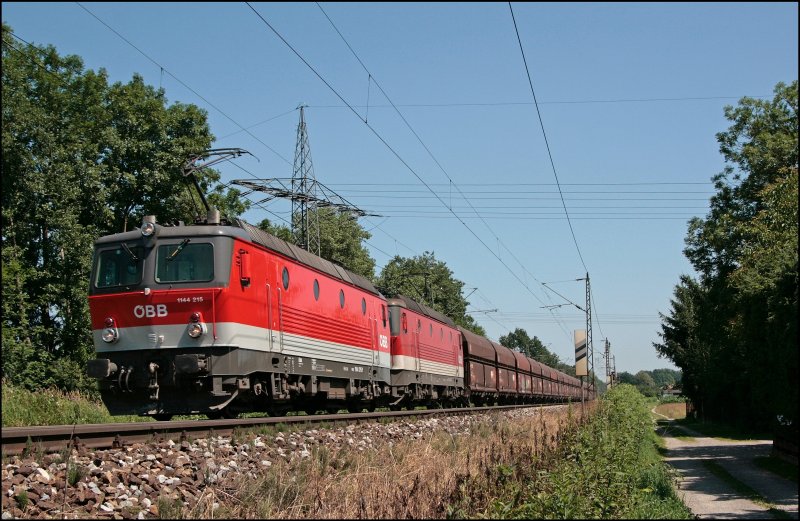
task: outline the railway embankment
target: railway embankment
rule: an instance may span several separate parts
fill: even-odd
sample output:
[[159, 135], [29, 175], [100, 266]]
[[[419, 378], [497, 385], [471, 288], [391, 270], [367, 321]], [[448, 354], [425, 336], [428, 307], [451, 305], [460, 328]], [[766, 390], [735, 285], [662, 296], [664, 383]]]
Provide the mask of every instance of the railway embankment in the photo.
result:
[[134, 519], [188, 517], [200, 518], [397, 517], [445, 517], [458, 509], [463, 515], [475, 515], [490, 502], [496, 481], [510, 479], [521, 458], [532, 460], [552, 453], [564, 437], [579, 425], [579, 406], [562, 406], [480, 414], [354, 424], [343, 426], [285, 430], [281, 427], [177, 443], [172, 441], [134, 444], [123, 449], [88, 451], [72, 450], [54, 454], [38, 453], [35, 446], [22, 457], [4, 457], [2, 472], [3, 518], [101, 518]]
[[23, 457], [4, 455], [2, 469], [2, 518], [91, 518], [114, 519], [191, 518], [450, 518], [454, 517], [641, 518], [690, 518], [689, 510], [675, 497], [671, 476], [659, 458], [646, 405], [636, 390], [622, 386], [581, 413], [580, 404], [428, 418], [384, 420], [346, 424], [294, 427], [284, 425], [186, 441], [152, 441], [110, 450], [72, 450], [48, 455], [32, 446]]

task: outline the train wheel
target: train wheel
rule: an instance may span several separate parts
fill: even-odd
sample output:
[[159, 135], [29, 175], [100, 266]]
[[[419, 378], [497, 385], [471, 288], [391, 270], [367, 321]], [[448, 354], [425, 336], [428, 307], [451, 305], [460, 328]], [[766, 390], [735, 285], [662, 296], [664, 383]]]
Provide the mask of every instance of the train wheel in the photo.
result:
[[368, 412], [372, 413], [375, 412], [376, 408], [376, 406], [374, 403], [370, 403], [366, 408]]
[[174, 415], [170, 414], [157, 414], [152, 417], [157, 421], [170, 421]]

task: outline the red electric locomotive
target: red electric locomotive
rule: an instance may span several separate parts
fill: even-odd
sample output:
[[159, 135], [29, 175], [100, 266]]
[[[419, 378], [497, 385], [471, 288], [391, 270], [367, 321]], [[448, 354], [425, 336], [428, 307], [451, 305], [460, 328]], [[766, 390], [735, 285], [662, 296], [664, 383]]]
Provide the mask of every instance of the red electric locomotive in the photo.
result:
[[411, 406], [416, 403], [426, 403], [437, 401], [454, 405], [464, 402], [464, 372], [461, 342], [461, 334], [452, 320], [430, 308], [401, 295], [387, 301], [390, 312], [391, 334], [392, 382], [393, 392], [398, 398], [394, 406], [405, 404]]
[[174, 414], [204, 413], [212, 417], [249, 410], [278, 411], [374, 407], [381, 401], [390, 401], [390, 335], [386, 302], [368, 280], [268, 234], [244, 222], [223, 223], [213, 209], [204, 225], [161, 226], [148, 216], [139, 230], [104, 237], [96, 241], [89, 298], [97, 357], [88, 364], [88, 374], [100, 380], [101, 396], [112, 414], [136, 413], [165, 419]]

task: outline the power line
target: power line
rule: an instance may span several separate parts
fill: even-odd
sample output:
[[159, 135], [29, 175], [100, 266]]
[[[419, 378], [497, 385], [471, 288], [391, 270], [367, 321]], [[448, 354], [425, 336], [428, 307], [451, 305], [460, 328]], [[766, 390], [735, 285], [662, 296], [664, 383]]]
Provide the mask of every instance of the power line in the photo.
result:
[[[251, 4], [246, 3], [254, 13], [326, 86], [353, 112], [414, 176], [447, 208], [447, 204], [436, 193], [381, 135], [369, 124], [366, 118], [361, 116], [341, 95], [338, 91], [329, 84], [317, 71]], [[451, 210], [452, 215], [461, 222], [464, 227], [496, 258], [536, 299], [543, 303], [539, 297], [525, 283], [469, 226], [461, 217]], [[449, 179], [447, 174], [407, 121], [397, 109], [399, 115]], [[376, 85], [391, 104], [391, 100], [376, 80]], [[476, 216], [480, 217], [479, 213], [475, 211]], [[363, 66], [363, 62], [359, 61]]]
[[[665, 198], [657, 197], [653, 198], [639, 197], [616, 198], [612, 197], [602, 199], [612, 201], [704, 201], [708, 202], [708, 198], [699, 197], [679, 198]], [[441, 197], [434, 193], [433, 196], [424, 195], [424, 191], [419, 193], [423, 195], [410, 196], [412, 195], [405, 195], [381, 194], [380, 193], [359, 195], [357, 197], [386, 199], [430, 199], [434, 198], [441, 201]], [[524, 195], [520, 197], [508, 196], [499, 197], [493, 196], [481, 197], [481, 199], [488, 200], [549, 200], [558, 199], [558, 197], [536, 197]], [[597, 201], [599, 197], [592, 197], [588, 198], [582, 197], [566, 197], [572, 201]], [[655, 191], [651, 195], [658, 195]]]
[[[597, 100], [566, 100], [540, 101], [539, 105], [572, 104], [603, 104], [626, 103], [665, 102], [684, 101], [706, 101], [710, 100], [739, 99], [746, 97], [764, 99], [771, 99], [773, 95], [764, 95], [750, 96], [744, 95], [742, 96], [705, 96], [683, 97], [653, 98], [628, 98]], [[513, 106], [528, 106], [534, 104], [530, 102], [476, 102], [454, 103], [432, 103], [400, 104], [393, 105], [399, 107], [418, 108], [476, 107]], [[342, 105], [309, 105], [313, 108], [347, 108]], [[389, 108], [394, 106], [388, 105], [372, 104], [369, 108]], [[362, 108], [366, 105], [354, 105], [354, 107]]]
[[[587, 190], [575, 190], [571, 191], [561, 191], [560, 195], [567, 194], [642, 194], [648, 195], [651, 194], [713, 194], [713, 191], [641, 191], [627, 190], [609, 191]], [[476, 190], [474, 191], [461, 192], [462, 197], [465, 193], [474, 194], [554, 194], [557, 192], [537, 190]], [[351, 193], [382, 194], [387, 192], [385, 191], [349, 189], [345, 191]], [[402, 193], [426, 193], [421, 190], [392, 190], [391, 194]], [[465, 201], [468, 198], [464, 197]]]
[[217, 142], [227, 138], [268, 122], [279, 118], [295, 112], [299, 108], [295, 108], [277, 115], [271, 117], [249, 126], [244, 129], [233, 132], [221, 137], [217, 138]]
[[[606, 217], [602, 216], [584, 217], [574, 217], [573, 220], [623, 220], [627, 221], [650, 220], [674, 220], [687, 221], [695, 216], [692, 215], [684, 217]], [[421, 218], [428, 219], [456, 219], [460, 220], [463, 218], [456, 216], [451, 216], [443, 215], [439, 216], [421, 215], [396, 215], [386, 214], [390, 217], [404, 219], [417, 219]], [[553, 220], [563, 220], [567, 218], [563, 216], [557, 217], [521, 217], [514, 219], [520, 221]], [[497, 220], [508, 220], [507, 216], [497, 217], [490, 217], [484, 219]], [[466, 216], [462, 219], [480, 219], [480, 217], [474, 217]], [[518, 281], [522, 284], [522, 281], [514, 274]]]
[[290, 161], [260, 139], [207, 99], [144, 52], [108, 24], [79, 2], [76, 2], [76, 4], [137, 51], [155, 65], [168, 74], [183, 86], [207, 104], [225, 117], [254, 139], [260, 143], [278, 157], [288, 164], [293, 165]]
[[[300, 59], [341, 101], [347, 105], [350, 109], [373, 133], [423, 185], [427, 187], [432, 194], [447, 208], [447, 204], [430, 187], [419, 175], [379, 133], [344, 99], [338, 91], [329, 84], [281, 34], [248, 2], [245, 2], [248, 6], [277, 37]], [[526, 287], [524, 283], [492, 250], [468, 225], [462, 218], [453, 212], [451, 212], [470, 232], [473, 236], [503, 264], [516, 279]], [[532, 293], [536, 298], [540, 300], [538, 296]]]
[[[715, 185], [711, 180], [706, 182], [620, 182], [590, 183], [560, 183], [564, 186], [593, 186], [646, 185]], [[459, 183], [463, 186], [556, 186], [556, 183], [510, 183], [495, 182], [491, 183]], [[415, 183], [351, 183], [341, 182], [339, 183], [334, 183], [333, 186], [379, 186], [383, 187], [390, 186], [419, 186]], [[450, 186], [446, 183], [428, 183], [432, 186]]]
[[[450, 183], [451, 188], [453, 185], [471, 208], [474, 213], [483, 223], [492, 235], [498, 242], [498, 244], [503, 244], [501, 240], [490, 226], [468, 199], [464, 195], [457, 183], [455, 183], [436, 157], [414, 129], [371, 73], [341, 33], [322, 7], [317, 2], [317, 5], [332, 26], [362, 67], [384, 96], [394, 108], [398, 115], [423, 147], [431, 158], [446, 177]], [[502, 260], [499, 256], [495, 256], [523, 285], [535, 298], [541, 302], [541, 300]], [[509, 248], [506, 249], [515, 261], [524, 269], [524, 266]], [[470, 228], [470, 232], [478, 238], [476, 234]], [[457, 214], [450, 209], [453, 214]], [[493, 250], [490, 251], [494, 254]]]
[[525, 68], [530, 87], [544, 139], [553, 172], [558, 188], [571, 233], [579, 256], [582, 264], [586, 272], [589, 272], [582, 255], [570, 220], [568, 211], [564, 200], [551, 151], [549, 145], [535, 93], [529, 69], [514, 15], [513, 9], [510, 2], [508, 3]]
[[[607, 206], [581, 205], [580, 209], [673, 209], [696, 210], [707, 210], [709, 206], [618, 206]], [[400, 204], [396, 205], [388, 204], [381, 204], [381, 210], [388, 209], [413, 209], [417, 211], [437, 210], [441, 207], [437, 205], [413, 204]], [[489, 206], [475, 206], [478, 208], [487, 210], [526, 209], [531, 209], [531, 205], [520, 205], [516, 206], [510, 205], [493, 205]], [[560, 206], [536, 206], [535, 209], [560, 209]], [[466, 209], [466, 207], [462, 208], [454, 206], [454, 209]]]

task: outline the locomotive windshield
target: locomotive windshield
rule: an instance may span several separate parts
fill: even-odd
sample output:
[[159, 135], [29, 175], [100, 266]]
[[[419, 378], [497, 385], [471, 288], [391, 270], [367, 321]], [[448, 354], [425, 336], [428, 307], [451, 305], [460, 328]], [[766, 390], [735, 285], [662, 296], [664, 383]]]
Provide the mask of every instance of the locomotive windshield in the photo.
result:
[[124, 243], [118, 247], [99, 251], [98, 255], [97, 268], [94, 281], [97, 288], [106, 288], [124, 286], [138, 285], [142, 279], [144, 250], [141, 246], [129, 246]]
[[191, 243], [189, 238], [180, 243], [172, 244], [163, 244], [158, 246], [157, 255], [155, 280], [160, 283], [181, 282], [187, 282], [191, 281], [204, 282], [211, 281], [214, 277], [214, 255], [212, 243]]

